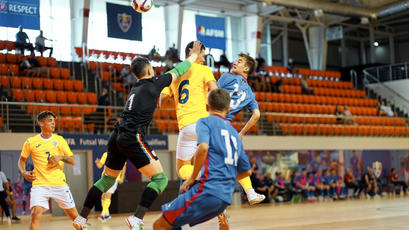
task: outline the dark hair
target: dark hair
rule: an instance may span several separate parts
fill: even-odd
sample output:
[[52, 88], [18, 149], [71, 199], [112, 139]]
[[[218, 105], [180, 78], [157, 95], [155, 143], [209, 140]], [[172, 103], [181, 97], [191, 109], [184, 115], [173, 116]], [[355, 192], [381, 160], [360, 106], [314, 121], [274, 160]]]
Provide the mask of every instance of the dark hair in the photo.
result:
[[148, 59], [143, 57], [136, 57], [136, 58], [132, 60], [131, 66], [131, 70], [134, 75], [138, 78], [143, 77], [146, 73], [146, 66], [150, 63]]
[[228, 92], [224, 89], [220, 88], [216, 88], [218, 89], [211, 90], [208, 96], [208, 102], [211, 109], [214, 110], [222, 112], [222, 111], [226, 111], [229, 109], [230, 105], [230, 96]]
[[[185, 56], [186, 58], [189, 57], [190, 49], [192, 49], [194, 44], [194, 41], [192, 41], [189, 43], [188, 44], [185, 49]], [[206, 47], [205, 46], [202, 42], [201, 44], [201, 50], [205, 50]]]
[[391, 168], [391, 172], [393, 172], [395, 169], [396, 168]]
[[49, 111], [43, 111], [39, 113], [37, 117], [37, 121], [38, 123], [41, 122], [41, 121], [49, 116], [51, 116], [55, 118], [56, 118], [56, 116], [53, 112]]
[[245, 59], [245, 64], [249, 69], [248, 73], [246, 74], [250, 75], [253, 74], [253, 73], [257, 67], [257, 62], [250, 56], [246, 54], [242, 53], [241, 52], [238, 56]]

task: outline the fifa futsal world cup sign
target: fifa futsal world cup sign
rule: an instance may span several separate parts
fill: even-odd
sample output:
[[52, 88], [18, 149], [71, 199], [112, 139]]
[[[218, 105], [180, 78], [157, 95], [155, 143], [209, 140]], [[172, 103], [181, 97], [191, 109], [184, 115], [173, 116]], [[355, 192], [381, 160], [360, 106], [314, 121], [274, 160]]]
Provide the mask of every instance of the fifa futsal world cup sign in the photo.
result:
[[40, 30], [40, 9], [39, 0], [0, 0], [0, 26], [11, 27], [17, 27], [21, 25], [25, 28], [29, 29]]

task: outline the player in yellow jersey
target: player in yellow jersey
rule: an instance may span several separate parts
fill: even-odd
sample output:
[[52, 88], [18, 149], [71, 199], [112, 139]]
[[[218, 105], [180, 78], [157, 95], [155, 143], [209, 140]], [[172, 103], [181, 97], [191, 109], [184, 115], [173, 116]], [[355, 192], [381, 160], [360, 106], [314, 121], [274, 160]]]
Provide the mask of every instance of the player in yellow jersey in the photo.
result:
[[[205, 46], [201, 45], [201, 52], [191, 66], [189, 71], [173, 82], [170, 86], [165, 88], [162, 92], [163, 98], [167, 96], [173, 97], [175, 102], [178, 125], [180, 130], [176, 149], [176, 170], [179, 177], [186, 180], [190, 175], [187, 176], [179, 174], [182, 166], [186, 165], [193, 168], [192, 164], [192, 160], [197, 148], [196, 121], [204, 117], [208, 116], [206, 106], [208, 91], [217, 88], [216, 81], [210, 68], [207, 66], [200, 64], [204, 62]], [[193, 41], [187, 45], [185, 50], [186, 58], [190, 56], [193, 45]]]
[[[32, 187], [30, 196], [31, 200], [30, 204], [31, 216], [30, 230], [35, 230], [40, 229], [40, 220], [43, 212], [49, 209], [49, 200], [54, 199], [65, 212], [68, 217], [73, 221], [78, 215], [74, 201], [69, 188], [66, 182], [66, 178], [63, 171], [64, 163], [75, 165], [75, 159], [73, 154], [64, 138], [53, 133], [55, 129], [55, 121], [56, 117], [51, 111], [43, 111], [37, 117], [37, 121], [41, 129], [41, 133], [33, 137], [28, 138], [24, 144], [18, 164], [19, 169], [24, 178], [32, 183]], [[31, 155], [34, 166], [34, 171], [25, 171], [27, 158]]]
[[[98, 219], [104, 222], [110, 219], [111, 217], [109, 212], [109, 208], [111, 203], [111, 198], [112, 194], [114, 194], [117, 188], [118, 184], [122, 184], [124, 182], [126, 170], [126, 162], [120, 174], [118, 175], [114, 184], [107, 192], [102, 194], [101, 199], [102, 208], [103, 208], [102, 212]], [[108, 153], [106, 152], [102, 155], [101, 159], [97, 158], [95, 161], [96, 166], [100, 169], [103, 167], [106, 161]], [[102, 174], [103, 175], [105, 171], [103, 171]]]

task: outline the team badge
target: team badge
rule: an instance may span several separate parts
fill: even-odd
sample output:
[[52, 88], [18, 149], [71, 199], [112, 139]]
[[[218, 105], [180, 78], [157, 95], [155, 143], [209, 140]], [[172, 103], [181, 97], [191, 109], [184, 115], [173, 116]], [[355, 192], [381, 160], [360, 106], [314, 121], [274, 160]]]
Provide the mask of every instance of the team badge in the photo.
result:
[[374, 162], [373, 161], [372, 167], [374, 171], [375, 176], [378, 178], [379, 178], [382, 172], [382, 163], [378, 161]]
[[125, 13], [121, 13], [123, 14], [117, 14], [117, 21], [119, 26], [121, 30], [125, 33], [131, 28], [132, 22], [132, 16]]
[[58, 141], [54, 140], [53, 142], [52, 140], [52, 144], [54, 147], [55, 149], [58, 145]]

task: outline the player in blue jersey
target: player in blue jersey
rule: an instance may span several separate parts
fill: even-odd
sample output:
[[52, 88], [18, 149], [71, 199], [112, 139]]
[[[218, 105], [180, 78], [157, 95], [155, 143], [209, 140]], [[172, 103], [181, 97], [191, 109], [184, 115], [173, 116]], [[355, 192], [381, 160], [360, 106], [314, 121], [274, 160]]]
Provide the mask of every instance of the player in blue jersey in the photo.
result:
[[[226, 119], [230, 121], [238, 113], [245, 107], [253, 114], [250, 119], [238, 134], [241, 138], [256, 124], [260, 117], [260, 113], [257, 101], [255, 100], [255, 96], [247, 82], [247, 77], [253, 73], [257, 65], [255, 60], [248, 55], [241, 53], [233, 64], [232, 73], [224, 73], [218, 81], [217, 86], [228, 91], [231, 98], [230, 105], [230, 112], [226, 115]], [[265, 199], [264, 195], [256, 193], [252, 185], [250, 177], [246, 177], [239, 181], [247, 195], [250, 204], [259, 203]]]
[[[229, 110], [230, 97], [227, 91], [223, 89], [214, 89], [208, 95], [209, 116], [198, 120], [196, 128], [198, 139], [198, 148], [195, 156], [193, 173], [190, 178], [185, 181], [181, 187], [181, 194], [173, 201], [162, 206], [162, 216], [156, 220], [153, 226], [154, 230], [164, 230], [182, 226], [188, 224], [191, 226], [205, 222], [222, 213], [231, 202], [236, 179], [241, 179], [250, 175], [251, 166], [246, 155], [238, 133], [225, 118]], [[198, 175], [201, 175], [200, 180], [195, 184]]]

